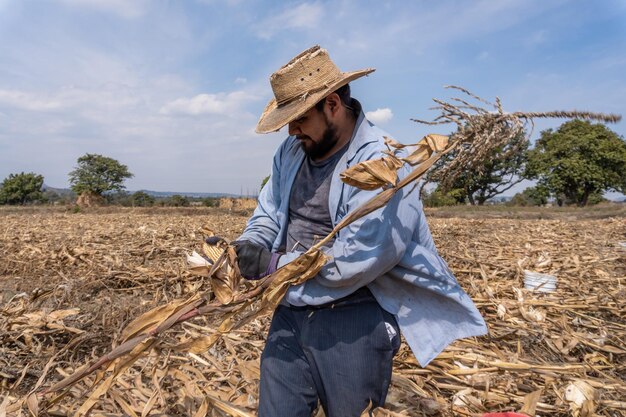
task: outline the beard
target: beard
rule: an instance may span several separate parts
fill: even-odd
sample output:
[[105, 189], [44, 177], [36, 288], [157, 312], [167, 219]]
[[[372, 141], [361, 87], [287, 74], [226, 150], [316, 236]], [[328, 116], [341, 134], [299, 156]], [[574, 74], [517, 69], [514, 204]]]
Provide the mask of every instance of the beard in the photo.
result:
[[309, 136], [302, 136], [298, 137], [306, 155], [313, 160], [319, 160], [326, 156], [338, 141], [337, 129], [335, 125], [331, 124], [326, 119], [326, 128], [319, 142], [314, 142]]

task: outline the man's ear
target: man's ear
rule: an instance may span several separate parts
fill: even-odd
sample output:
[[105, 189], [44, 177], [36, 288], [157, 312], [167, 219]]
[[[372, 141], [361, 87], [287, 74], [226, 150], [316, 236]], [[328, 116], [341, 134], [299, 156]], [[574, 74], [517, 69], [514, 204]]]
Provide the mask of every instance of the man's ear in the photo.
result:
[[333, 117], [336, 116], [338, 111], [341, 107], [341, 101], [338, 95], [339, 94], [333, 93], [326, 97], [326, 104], [328, 107], [328, 109]]

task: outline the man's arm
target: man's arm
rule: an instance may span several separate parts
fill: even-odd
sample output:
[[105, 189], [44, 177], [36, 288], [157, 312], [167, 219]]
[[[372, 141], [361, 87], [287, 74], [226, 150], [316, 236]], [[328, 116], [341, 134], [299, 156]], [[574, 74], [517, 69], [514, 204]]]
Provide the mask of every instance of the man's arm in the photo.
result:
[[252, 216], [248, 221], [245, 229], [243, 233], [237, 240], [241, 241], [246, 240], [261, 245], [271, 251], [280, 229], [277, 215], [280, 204], [280, 186], [281, 164], [282, 155], [286, 146], [283, 144], [275, 154], [273, 160], [272, 171], [269, 179], [260, 192], [258, 199], [257, 206]]

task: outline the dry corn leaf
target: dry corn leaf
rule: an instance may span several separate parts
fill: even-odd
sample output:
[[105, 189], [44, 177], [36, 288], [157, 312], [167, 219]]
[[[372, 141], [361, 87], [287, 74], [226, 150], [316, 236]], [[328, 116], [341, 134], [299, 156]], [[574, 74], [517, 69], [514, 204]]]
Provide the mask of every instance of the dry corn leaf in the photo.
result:
[[262, 295], [262, 298], [266, 308], [274, 309], [284, 296], [289, 286], [300, 284], [313, 277], [320, 271], [327, 261], [327, 257], [319, 250], [309, 250], [288, 264], [285, 265], [272, 274], [272, 280], [269, 286]]
[[189, 271], [197, 275], [208, 277], [208, 273], [212, 265], [207, 259], [203, 257], [194, 250], [191, 255], [186, 254], [187, 263], [189, 267]]
[[421, 163], [431, 157], [434, 152], [442, 152], [447, 148], [449, 136], [430, 134], [421, 139], [421, 141], [414, 145], [415, 149], [406, 157], [403, 160], [413, 166]]
[[215, 333], [209, 335], [201, 336], [191, 340], [186, 341], [177, 345], [173, 347], [174, 350], [183, 351], [188, 351], [195, 354], [205, 352], [219, 340], [221, 334]]
[[157, 389], [156, 388], [144, 406], [141, 413], [141, 417], [145, 417], [149, 415], [150, 413], [154, 408], [157, 401], [159, 397], [159, 390]]
[[433, 152], [429, 146], [425, 144], [418, 144], [414, 150], [406, 157], [402, 159], [411, 165], [416, 165], [423, 162], [431, 156]]
[[62, 320], [66, 317], [78, 314], [81, 310], [77, 308], [72, 309], [60, 310], [56, 310], [51, 312], [47, 315], [49, 319], [53, 319], [51, 320], [56, 321]]
[[424, 138], [429, 147], [435, 152], [440, 152], [444, 150], [448, 147], [449, 141], [449, 136], [437, 134], [427, 134]]
[[139, 416], [127, 401], [125, 401], [123, 397], [120, 394], [120, 393], [115, 390], [110, 390], [109, 394], [113, 399], [129, 417], [139, 417]]
[[401, 143], [390, 137], [386, 136], [384, 136], [385, 145], [389, 148], [399, 149], [404, 148], [408, 146], [413, 146], [411, 145], [406, 145]]
[[82, 330], [63, 325], [63, 319], [69, 316], [77, 315], [81, 309], [73, 308], [75, 309], [57, 310], [50, 312], [48, 312], [41, 310], [30, 313], [27, 313], [10, 321], [9, 325], [12, 330], [16, 331], [20, 330], [29, 333], [39, 331], [48, 331], [45, 329], [63, 330], [78, 334], [83, 333]]
[[39, 416], [39, 401], [36, 394], [32, 393], [32, 394], [28, 395], [26, 401], [28, 409], [32, 416], [35, 417]]
[[187, 257], [187, 261], [191, 271], [197, 275], [205, 276], [210, 278], [212, 292], [222, 305], [227, 305], [232, 302], [241, 280], [241, 277], [234, 248], [229, 246], [225, 242], [221, 241], [213, 245], [203, 242], [202, 247], [204, 254], [210, 261], [203, 265], [194, 257]]
[[541, 396], [542, 391], [541, 389], [532, 392], [524, 397], [524, 401], [523, 406], [519, 412], [530, 416], [534, 416], [537, 406], [537, 404]]
[[215, 296], [219, 301], [222, 305], [226, 305], [230, 304], [233, 300], [234, 296], [234, 292], [230, 284], [228, 275], [223, 274], [219, 273], [216, 273], [210, 278], [211, 282], [211, 288]]
[[347, 169], [340, 173], [340, 179], [345, 183], [364, 190], [372, 190], [389, 185], [395, 185], [397, 181], [397, 170], [403, 163], [391, 155], [378, 159], [361, 162]]
[[504, 319], [504, 318], [506, 314], [506, 307], [502, 304], [498, 304], [497, 309], [497, 316], [500, 320]]
[[459, 407], [466, 408], [470, 407], [475, 408], [482, 408], [482, 400], [479, 392], [471, 388], [466, 388], [460, 391], [459, 391], [453, 396], [453, 400], [452, 402], [454, 406]]
[[209, 409], [209, 403], [207, 399], [208, 398], [203, 398], [201, 404], [193, 415], [193, 417], [203, 417], [207, 416]]
[[202, 250], [204, 254], [208, 257], [213, 264], [218, 260], [223, 253], [225, 249], [226, 248], [221, 245], [211, 245], [207, 244], [209, 243], [203, 242], [202, 246]]
[[6, 417], [7, 415], [7, 409], [11, 400], [14, 400], [14, 398], [12, 398], [8, 395], [6, 395], [0, 404], [0, 417]]
[[148, 338], [143, 341], [134, 348], [130, 353], [117, 363], [114, 370], [97, 388], [92, 391], [90, 395], [76, 412], [76, 417], [86, 416], [102, 395], [104, 395], [111, 387], [119, 375], [125, 371], [148, 349], [154, 344], [156, 338]]
[[414, 144], [403, 144], [398, 142], [392, 138], [386, 136], [384, 137], [385, 143], [389, 148], [393, 148], [398, 149], [424, 146], [428, 147], [432, 151], [441, 152], [447, 148], [449, 141], [449, 136], [442, 135], [436, 134], [429, 134], [424, 136], [420, 141]]
[[154, 329], [161, 323], [181, 308], [196, 300], [200, 297], [196, 294], [189, 299], [176, 300], [164, 305], [156, 307], [141, 315], [126, 326], [122, 332], [120, 340], [125, 341], [137, 335]]
[[217, 397], [210, 393], [205, 390], [205, 398], [215, 407], [231, 416], [236, 417], [254, 417], [252, 414], [243, 409], [232, 404]]
[[249, 382], [254, 381], [258, 381], [260, 377], [260, 364], [258, 360], [249, 360], [251, 361], [246, 361], [238, 363], [238, 368], [242, 376], [245, 380]]
[[530, 307], [527, 309], [521, 305], [520, 310], [523, 317], [527, 320], [533, 322], [540, 323], [545, 321], [546, 315], [543, 310]]
[[448, 147], [449, 137], [444, 135], [432, 134], [424, 136], [417, 144], [401, 144], [389, 137], [385, 137], [385, 142], [388, 147], [392, 147], [396, 149], [409, 148], [414, 148], [407, 157], [402, 158], [402, 161], [406, 162], [413, 166], [423, 162], [431, 156], [433, 152], [442, 152]]
[[596, 398], [595, 389], [588, 383], [582, 380], [575, 380], [566, 387], [564, 391], [564, 396], [569, 406], [571, 412], [574, 417], [592, 417], [596, 408]]

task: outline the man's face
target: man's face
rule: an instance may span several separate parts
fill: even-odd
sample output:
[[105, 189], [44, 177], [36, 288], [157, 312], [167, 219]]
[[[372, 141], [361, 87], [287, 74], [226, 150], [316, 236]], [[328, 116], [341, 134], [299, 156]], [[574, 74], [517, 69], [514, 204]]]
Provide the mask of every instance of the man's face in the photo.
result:
[[338, 141], [337, 129], [328, 119], [325, 113], [319, 111], [315, 108], [313, 108], [299, 118], [289, 123], [289, 135], [295, 135], [300, 142], [304, 151], [312, 160], [322, 160]]

